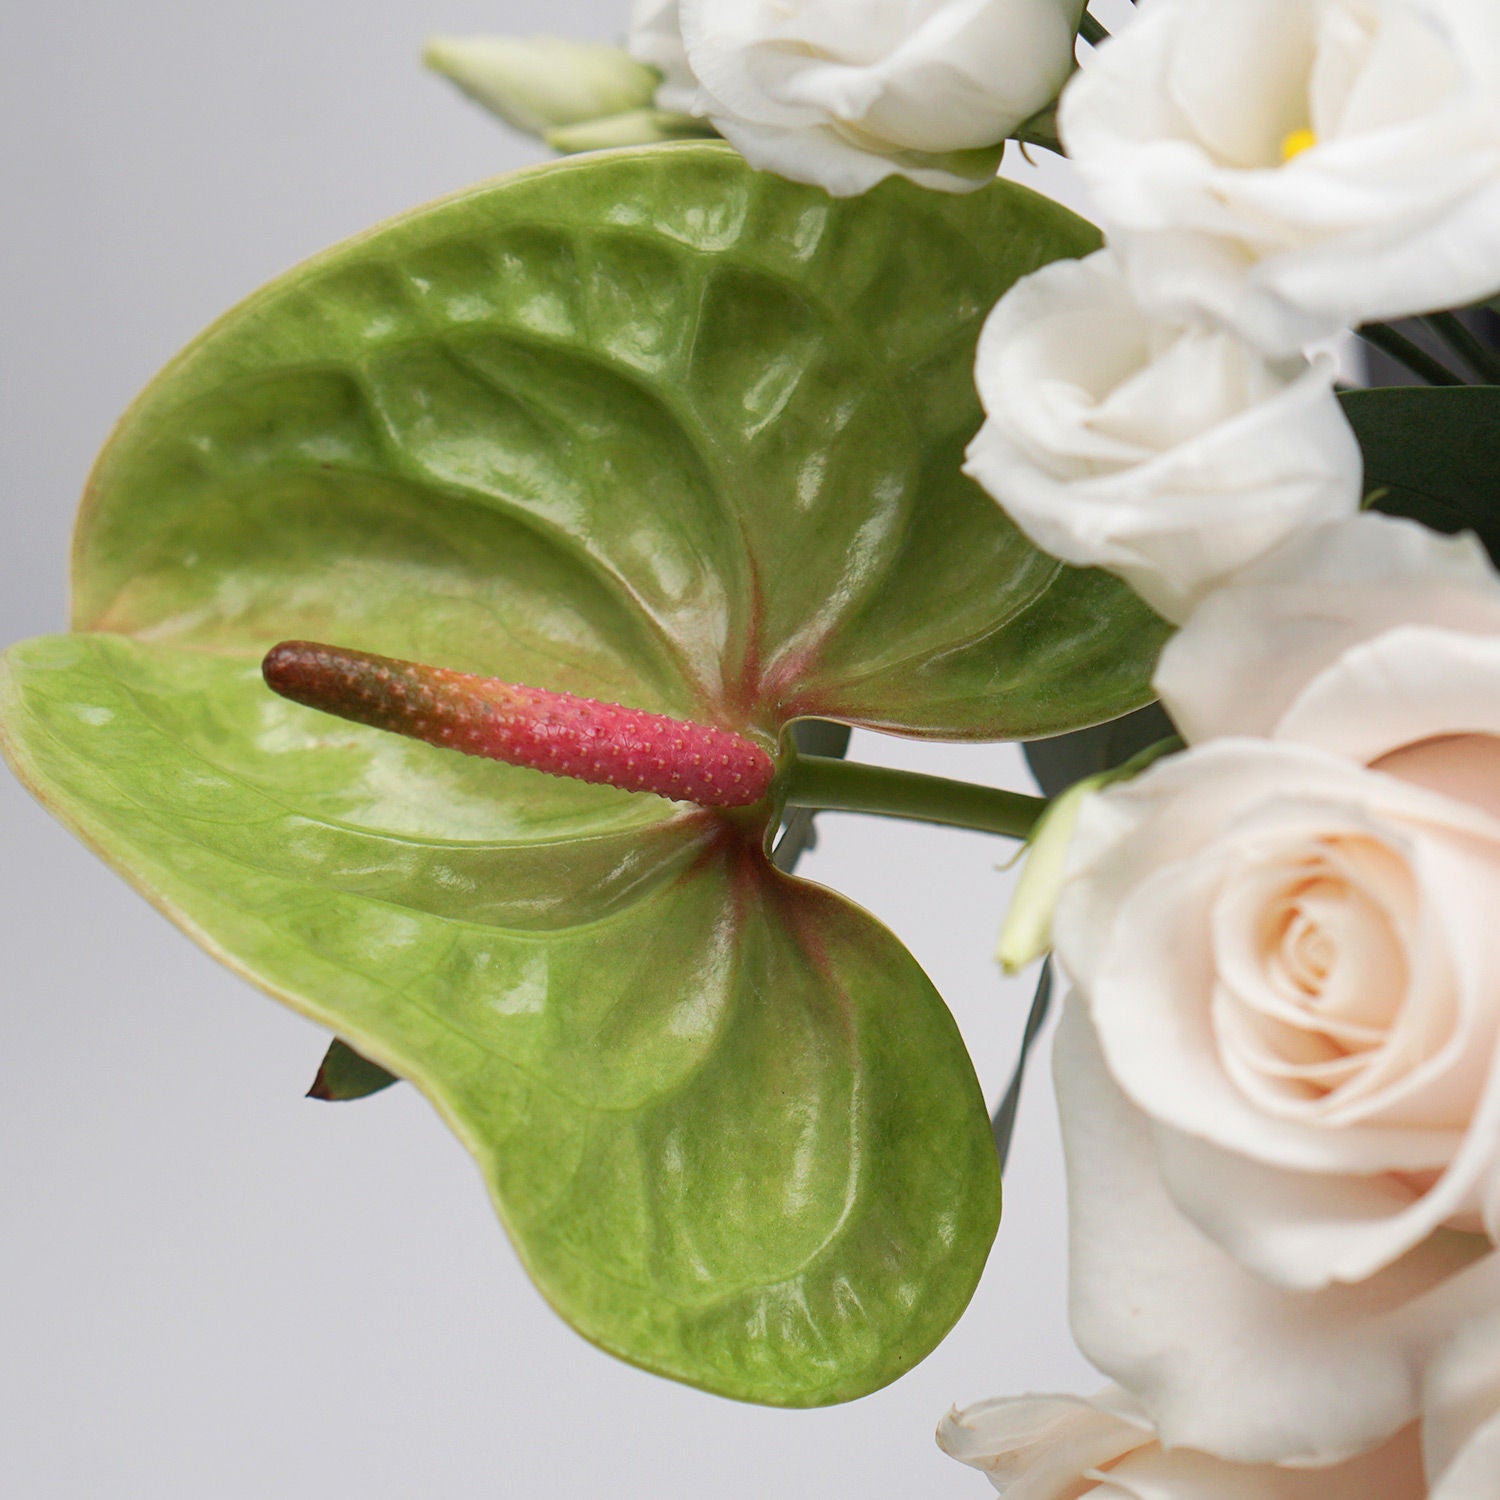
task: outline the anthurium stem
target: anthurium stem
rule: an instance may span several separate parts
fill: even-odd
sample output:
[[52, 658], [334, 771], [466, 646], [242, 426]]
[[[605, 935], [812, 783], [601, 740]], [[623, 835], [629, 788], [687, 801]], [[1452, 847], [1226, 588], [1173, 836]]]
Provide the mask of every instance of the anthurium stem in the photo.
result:
[[786, 806], [862, 813], [949, 825], [1025, 839], [1047, 806], [1044, 798], [917, 773], [817, 756], [798, 756], [784, 774], [782, 789]]

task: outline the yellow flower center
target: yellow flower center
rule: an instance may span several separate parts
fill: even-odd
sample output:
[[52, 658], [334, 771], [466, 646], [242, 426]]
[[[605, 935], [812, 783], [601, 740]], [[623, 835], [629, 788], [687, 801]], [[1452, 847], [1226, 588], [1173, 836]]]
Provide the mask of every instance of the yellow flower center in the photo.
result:
[[1310, 128], [1300, 128], [1289, 133], [1282, 142], [1281, 152], [1283, 163], [1289, 162], [1318, 144], [1318, 135]]

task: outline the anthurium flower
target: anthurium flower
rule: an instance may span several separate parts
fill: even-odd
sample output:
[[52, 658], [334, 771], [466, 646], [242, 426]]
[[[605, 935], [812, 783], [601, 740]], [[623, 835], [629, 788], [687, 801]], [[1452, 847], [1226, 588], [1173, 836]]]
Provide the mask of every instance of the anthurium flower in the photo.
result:
[[1097, 243], [1087, 225], [1019, 188], [939, 199], [898, 184], [849, 203], [751, 171], [729, 147], [709, 143], [575, 159], [520, 174], [395, 221], [302, 267], [235, 310], [169, 367], [127, 415], [95, 470], [78, 529], [74, 633], [16, 646], [0, 678], [3, 744], [27, 785], [169, 916], [245, 976], [421, 1089], [475, 1155], [510, 1234], [539, 1288], [581, 1333], [627, 1360], [732, 1396], [791, 1405], [843, 1400], [894, 1378], [941, 1339], [972, 1293], [997, 1222], [998, 1178], [984, 1103], [953, 1021], [916, 963], [876, 921], [832, 893], [780, 874], [767, 859], [786, 724], [803, 715], [960, 740], [1056, 732], [1141, 702], [1162, 632], [1124, 589], [1103, 575], [1071, 572], [1031, 548], [957, 466], [979, 417], [969, 377], [980, 318], [1017, 275]]

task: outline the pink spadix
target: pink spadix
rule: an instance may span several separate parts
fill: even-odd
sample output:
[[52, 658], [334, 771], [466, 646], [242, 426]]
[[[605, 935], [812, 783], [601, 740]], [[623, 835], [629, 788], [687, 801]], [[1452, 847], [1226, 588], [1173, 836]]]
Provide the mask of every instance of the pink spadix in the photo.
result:
[[557, 775], [709, 806], [730, 807], [755, 803], [768, 791], [776, 769], [770, 755], [752, 741], [732, 732], [569, 694], [509, 684], [503, 681], [315, 643], [292, 641], [276, 645], [262, 663], [266, 684], [283, 697], [344, 718], [470, 754]]

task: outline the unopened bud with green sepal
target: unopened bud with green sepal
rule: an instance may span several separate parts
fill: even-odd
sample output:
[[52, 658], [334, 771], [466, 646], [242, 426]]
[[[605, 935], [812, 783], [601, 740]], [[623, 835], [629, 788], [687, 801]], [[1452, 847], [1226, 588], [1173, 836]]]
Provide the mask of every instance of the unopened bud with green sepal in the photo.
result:
[[713, 132], [706, 124], [654, 108], [660, 74], [619, 48], [546, 36], [526, 38], [482, 36], [467, 38], [434, 37], [423, 50], [426, 64], [452, 81], [472, 99], [516, 129], [546, 141], [558, 151], [569, 152], [648, 143]]
[[1086, 802], [1109, 785], [1135, 777], [1162, 756], [1182, 747], [1176, 738], [1167, 738], [1151, 746], [1122, 765], [1082, 779], [1055, 798], [1035, 825], [1025, 855], [1025, 862], [1003, 926], [996, 957], [1006, 974], [1016, 974], [1051, 950], [1053, 917], [1067, 877], [1068, 858], [1073, 836]]

